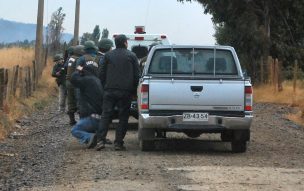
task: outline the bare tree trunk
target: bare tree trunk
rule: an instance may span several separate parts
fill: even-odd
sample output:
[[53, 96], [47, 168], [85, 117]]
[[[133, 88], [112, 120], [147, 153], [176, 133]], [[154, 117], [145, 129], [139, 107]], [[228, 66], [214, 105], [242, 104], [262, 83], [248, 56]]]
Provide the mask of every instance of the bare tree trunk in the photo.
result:
[[35, 77], [35, 86], [38, 82], [38, 78], [41, 76], [43, 67], [42, 57], [43, 39], [43, 25], [44, 7], [44, 0], [39, 0], [38, 3], [38, 7], [37, 22], [36, 35], [35, 54], [35, 58], [37, 75]]
[[79, 37], [79, 25], [80, 9], [80, 0], [76, 0], [75, 16], [74, 32], [73, 46], [74, 45], [80, 44], [79, 43], [78, 41]]

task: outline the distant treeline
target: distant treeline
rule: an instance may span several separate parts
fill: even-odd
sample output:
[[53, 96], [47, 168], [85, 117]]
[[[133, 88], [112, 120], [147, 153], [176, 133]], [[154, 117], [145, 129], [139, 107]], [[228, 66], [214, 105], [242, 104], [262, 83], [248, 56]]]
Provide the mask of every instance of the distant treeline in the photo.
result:
[[19, 47], [26, 48], [34, 47], [35, 46], [35, 42], [34, 40], [32, 41], [25, 40], [23, 41], [18, 41], [10, 43], [0, 43], [0, 49], [3, 48]]
[[[264, 75], [263, 71], [266, 71], [268, 56], [278, 59], [284, 69], [290, 68], [294, 66], [296, 59], [299, 63], [299, 67], [304, 71], [304, 10], [304, 0], [231, 0], [227, 1], [201, 0], [176, 0], [181, 2], [192, 1], [196, 1], [202, 5], [204, 9], [204, 13], [212, 14], [212, 20], [214, 24], [216, 32], [214, 36], [218, 44], [232, 46], [236, 49], [242, 64], [247, 70], [254, 81], [263, 83]], [[204, 23], [198, 21], [196, 25]]]

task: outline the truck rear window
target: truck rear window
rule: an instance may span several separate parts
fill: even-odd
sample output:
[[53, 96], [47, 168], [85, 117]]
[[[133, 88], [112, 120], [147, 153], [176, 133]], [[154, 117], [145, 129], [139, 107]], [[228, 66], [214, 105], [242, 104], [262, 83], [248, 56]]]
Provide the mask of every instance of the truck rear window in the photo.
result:
[[152, 74], [192, 75], [238, 75], [237, 70], [235, 62], [232, 54], [230, 50], [207, 49], [160, 49], [155, 51], [151, 63], [149, 67], [149, 73]]

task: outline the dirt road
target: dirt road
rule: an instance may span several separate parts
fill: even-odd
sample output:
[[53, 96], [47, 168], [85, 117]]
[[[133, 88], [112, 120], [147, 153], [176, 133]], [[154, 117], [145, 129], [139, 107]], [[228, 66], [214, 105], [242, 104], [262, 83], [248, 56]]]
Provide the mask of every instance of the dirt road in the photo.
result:
[[[296, 191], [304, 190], [304, 129], [285, 119], [284, 115], [294, 110], [290, 108], [271, 104], [255, 104], [255, 117], [252, 127], [251, 141], [247, 152], [242, 154], [234, 154], [230, 152], [230, 144], [219, 142], [219, 135], [203, 135], [198, 139], [188, 139], [180, 134], [169, 134], [169, 139], [157, 143], [157, 149], [153, 152], [140, 152], [137, 140], [137, 132], [134, 128], [127, 133], [126, 142], [127, 151], [114, 151], [113, 146], [109, 145], [104, 151], [87, 150], [83, 146], [79, 145], [71, 135], [67, 117], [59, 117], [55, 111], [55, 106], [51, 106], [43, 112], [21, 119], [17, 126], [17, 132], [12, 134], [10, 138], [0, 142], [0, 190], [88, 190], [92, 191], [103, 190], [109, 191], [142, 190], [253, 190], [289, 190]], [[109, 134], [109, 138], [113, 140], [114, 134], [112, 129]]]

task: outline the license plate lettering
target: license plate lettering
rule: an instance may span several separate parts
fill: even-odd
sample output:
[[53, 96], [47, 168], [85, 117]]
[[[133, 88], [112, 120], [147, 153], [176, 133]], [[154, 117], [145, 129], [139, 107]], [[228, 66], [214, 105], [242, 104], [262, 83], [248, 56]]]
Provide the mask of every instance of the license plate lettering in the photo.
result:
[[208, 121], [208, 113], [183, 113], [183, 121]]

